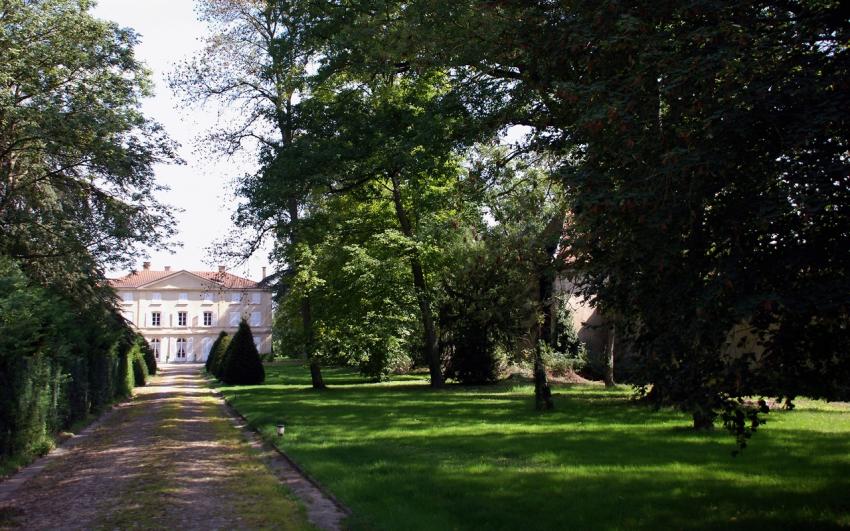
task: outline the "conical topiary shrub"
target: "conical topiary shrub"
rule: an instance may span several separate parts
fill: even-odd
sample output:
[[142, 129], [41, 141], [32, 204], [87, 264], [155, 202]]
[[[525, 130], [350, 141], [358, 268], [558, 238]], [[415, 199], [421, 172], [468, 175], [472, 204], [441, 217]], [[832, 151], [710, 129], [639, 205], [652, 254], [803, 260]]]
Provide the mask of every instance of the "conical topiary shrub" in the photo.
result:
[[207, 373], [213, 374], [212, 368], [215, 362], [217, 349], [221, 342], [223, 338], [228, 336], [227, 332], [222, 330], [219, 335], [213, 343], [211, 347], [207, 358], [205, 364], [205, 369]]
[[217, 346], [212, 354], [214, 358], [210, 366], [210, 371], [217, 379], [222, 380], [223, 368], [228, 346], [234, 337], [226, 334], [221, 336]]
[[240, 323], [238, 330], [229, 345], [225, 354], [221, 380], [228, 385], [255, 385], [263, 383], [265, 375], [261, 359], [254, 343], [252, 332], [244, 318]]
[[157, 369], [157, 363], [155, 354], [151, 348], [149, 344], [144, 338], [140, 337], [139, 339], [140, 343], [140, 347], [143, 355], [143, 359], [145, 363], [149, 377], [156, 375]]

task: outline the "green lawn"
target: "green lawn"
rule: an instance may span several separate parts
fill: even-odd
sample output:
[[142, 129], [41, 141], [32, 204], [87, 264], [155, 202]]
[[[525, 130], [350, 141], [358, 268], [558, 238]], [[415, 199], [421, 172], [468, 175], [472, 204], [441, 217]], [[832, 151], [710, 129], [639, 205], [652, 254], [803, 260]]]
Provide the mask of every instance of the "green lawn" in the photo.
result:
[[[541, 414], [533, 411], [530, 386], [506, 384], [481, 388], [452, 387], [433, 392], [422, 379], [406, 377], [384, 384], [367, 383], [349, 370], [325, 370], [325, 380], [332, 388], [321, 392], [310, 390], [308, 372], [301, 367], [267, 366], [267, 385], [255, 387], [222, 387], [223, 392], [240, 412], [353, 510], [352, 529], [520, 529], [701, 529], [724, 528], [755, 529], [850, 528], [850, 407], [803, 401], [794, 412], [774, 412], [741, 457], [732, 457], [733, 439], [721, 430], [711, 434], [696, 434], [688, 429], [689, 418], [671, 411], [654, 412], [630, 401], [627, 387], [610, 391], [598, 386], [563, 386], [555, 389], [556, 411]], [[280, 420], [286, 423], [286, 437], [276, 439], [273, 426]]]

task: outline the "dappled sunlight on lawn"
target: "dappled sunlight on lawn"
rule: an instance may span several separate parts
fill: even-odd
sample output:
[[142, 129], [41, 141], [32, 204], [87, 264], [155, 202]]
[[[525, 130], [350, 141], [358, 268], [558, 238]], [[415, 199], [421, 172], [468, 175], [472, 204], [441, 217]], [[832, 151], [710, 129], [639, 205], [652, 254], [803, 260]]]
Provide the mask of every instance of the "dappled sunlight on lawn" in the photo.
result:
[[[303, 368], [269, 367], [268, 386], [221, 388], [230, 401], [257, 427], [354, 509], [354, 528], [409, 529], [702, 528], [831, 527], [848, 520], [850, 502], [844, 494], [850, 490], [850, 411], [816, 402], [803, 402], [797, 411], [774, 411], [742, 456], [732, 457], [733, 439], [724, 432], [694, 433], [686, 416], [670, 410], [655, 411], [631, 400], [629, 388], [606, 390], [597, 386], [567, 385], [555, 387], [556, 410], [546, 413], [534, 412], [531, 386], [507, 382], [493, 387], [430, 389], [423, 378], [372, 384], [341, 368], [324, 371], [329, 390], [316, 391], [309, 388], [309, 375]], [[286, 423], [286, 437], [275, 437], [274, 425]]]

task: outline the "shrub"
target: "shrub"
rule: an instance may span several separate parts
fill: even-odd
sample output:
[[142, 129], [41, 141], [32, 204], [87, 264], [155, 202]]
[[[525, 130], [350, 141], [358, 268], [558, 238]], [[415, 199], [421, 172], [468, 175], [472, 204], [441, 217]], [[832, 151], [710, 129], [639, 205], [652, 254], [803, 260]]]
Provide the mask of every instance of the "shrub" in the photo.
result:
[[132, 391], [135, 385], [133, 362], [135, 355], [133, 351], [133, 347], [128, 348], [122, 348], [118, 357], [118, 361], [116, 377], [115, 398], [128, 398], [132, 395]]
[[229, 385], [255, 385], [263, 383], [265, 376], [264, 369], [254, 342], [251, 330], [244, 318], [240, 323], [239, 328], [227, 348], [225, 355], [221, 381]]
[[205, 362], [205, 369], [208, 374], [214, 374], [212, 369], [216, 362], [216, 355], [218, 351], [218, 348], [223, 338], [228, 336], [227, 332], [222, 330], [216, 339], [213, 343], [211, 347], [207, 358]]
[[451, 332], [447, 350], [449, 354], [446, 376], [453, 378], [464, 384], [473, 385], [491, 384], [497, 381], [504, 367], [504, 361], [491, 332], [487, 326], [472, 319], [470, 315], [465, 315], [466, 319], [456, 321]]
[[132, 365], [134, 380], [134, 385], [138, 387], [146, 385], [149, 374], [142, 350], [141, 343], [145, 340], [141, 339], [137, 339], [132, 348], [130, 354], [132, 361]]
[[142, 353], [142, 357], [146, 366], [147, 373], [150, 377], [156, 375], [158, 368], [155, 353], [146, 340], [140, 337], [140, 348]]
[[211, 372], [217, 379], [222, 380], [222, 373], [229, 345], [233, 338], [234, 337], [226, 334], [221, 337], [219, 342], [212, 354], [214, 358], [211, 364]]
[[556, 317], [555, 343], [554, 348], [544, 351], [544, 361], [547, 368], [555, 375], [562, 375], [583, 370], [588, 365], [588, 353], [585, 345], [579, 338], [573, 320], [573, 313], [566, 301], [560, 300], [558, 306]]

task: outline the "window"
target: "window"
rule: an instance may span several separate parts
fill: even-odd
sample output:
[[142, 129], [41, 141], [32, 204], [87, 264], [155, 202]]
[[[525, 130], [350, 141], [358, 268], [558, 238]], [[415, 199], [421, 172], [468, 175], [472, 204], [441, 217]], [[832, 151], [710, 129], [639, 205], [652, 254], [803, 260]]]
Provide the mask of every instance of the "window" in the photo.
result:
[[188, 302], [188, 293], [179, 293], [179, 297], [178, 298], [179, 302]]
[[123, 316], [129, 323], [134, 324], [134, 312], [130, 311], [126, 311], [121, 313]]
[[237, 312], [232, 312], [230, 315], [229, 323], [231, 327], [235, 327], [239, 325], [241, 315]]
[[131, 292], [125, 292], [123, 293], [122, 294], [122, 298], [123, 302], [130, 303], [128, 302], [133, 302], [133, 293]]
[[212, 326], [213, 315], [212, 312], [207, 311], [203, 313], [203, 325], [206, 326]]
[[252, 312], [250, 318], [250, 325], [253, 326], [259, 326], [261, 323], [261, 312]]
[[157, 327], [161, 326], [161, 313], [159, 312], [152, 312], [151, 315], [151, 326]]
[[251, 304], [255, 304], [256, 305], [261, 303], [261, 294], [257, 292], [252, 292], [251, 295]]
[[213, 303], [214, 301], [214, 294], [208, 292], [203, 294], [203, 302], [206, 303]]
[[254, 336], [253, 340], [254, 342], [254, 344], [258, 351], [260, 350], [260, 348], [262, 341], [261, 337], [257, 336]]
[[156, 338], [155, 338], [150, 341], [151, 351], [152, 349], [153, 353], [158, 360], [160, 356], [160, 339]]
[[179, 312], [178, 313], [178, 326], [186, 326], [187, 324], [187, 312], [183, 311]]
[[213, 340], [208, 337], [202, 338], [202, 353], [205, 361], [209, 356]]
[[241, 293], [237, 292], [233, 292], [232, 294], [231, 292], [231, 302], [234, 303], [240, 303], [241, 301]]
[[157, 292], [153, 292], [151, 296], [151, 301], [154, 303], [160, 303], [162, 298], [161, 293]]
[[187, 338], [177, 338], [177, 350], [176, 355], [177, 359], [185, 359], [187, 354]]

